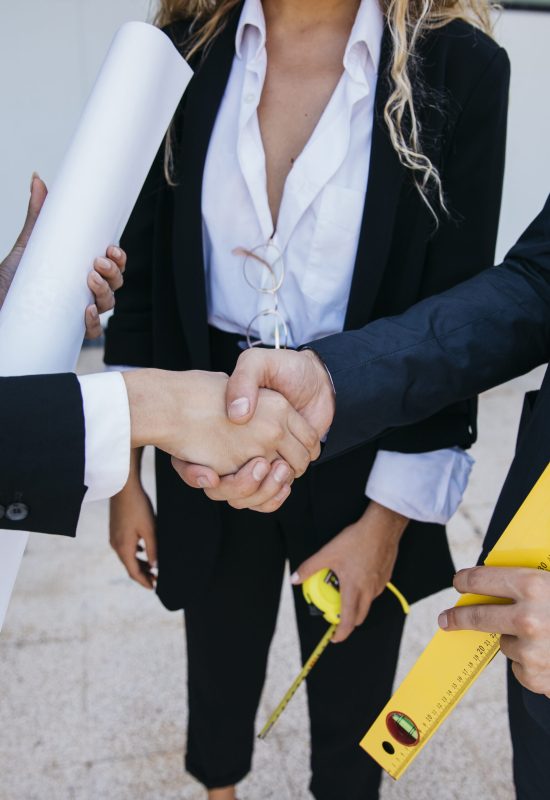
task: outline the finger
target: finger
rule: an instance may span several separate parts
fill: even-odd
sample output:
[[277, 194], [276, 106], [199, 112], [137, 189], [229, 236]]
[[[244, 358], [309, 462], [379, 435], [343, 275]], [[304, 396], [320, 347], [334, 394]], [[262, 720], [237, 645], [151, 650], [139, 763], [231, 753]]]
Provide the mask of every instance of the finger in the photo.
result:
[[288, 429], [292, 434], [308, 451], [311, 462], [315, 460], [320, 456], [321, 450], [321, 445], [319, 437], [315, 430], [305, 419], [300, 413], [292, 410], [288, 417]]
[[[236, 474], [225, 476], [221, 479], [218, 487], [213, 489], [205, 489], [206, 493], [209, 498], [216, 501], [224, 501], [234, 503], [254, 498], [263, 481], [270, 472], [270, 464], [264, 458], [258, 458], [246, 463]], [[247, 507], [245, 502], [242, 507]]]
[[365, 593], [365, 592], [360, 595], [358, 606], [357, 615], [355, 622], [355, 626], [358, 627], [364, 623], [370, 611], [374, 597], [369, 593]]
[[28, 206], [26, 220], [17, 240], [16, 247], [25, 247], [29, 239], [48, 192], [45, 184], [38, 175], [34, 173], [31, 180], [31, 193]]
[[345, 580], [340, 582], [341, 604], [341, 608], [340, 623], [331, 642], [336, 644], [345, 641], [354, 630], [356, 626], [356, 622], [359, 602], [359, 592], [356, 587], [350, 587]]
[[147, 589], [153, 589], [153, 581], [152, 577], [147, 577], [140, 567], [140, 563], [136, 557], [136, 551], [132, 548], [125, 547], [116, 551], [125, 568], [130, 578]]
[[252, 495], [248, 492], [249, 485], [241, 498], [236, 498], [229, 501], [231, 506], [237, 509], [249, 508], [264, 513], [271, 513], [279, 508], [289, 495], [289, 490], [294, 478], [294, 472], [286, 462], [277, 458], [271, 465], [263, 460], [258, 460], [258, 464], [252, 472], [252, 476], [257, 478], [256, 489]]
[[89, 288], [94, 295], [95, 303], [100, 314], [113, 308], [115, 303], [114, 294], [107, 281], [103, 278], [94, 270], [89, 273], [87, 282]]
[[503, 654], [511, 661], [520, 662], [522, 653], [522, 642], [518, 637], [509, 635], [502, 635], [500, 638], [500, 648]]
[[291, 493], [291, 485], [287, 483], [274, 498], [258, 506], [251, 506], [250, 510], [261, 513], [273, 513], [279, 509], [287, 500]]
[[157, 548], [157, 542], [156, 535], [154, 530], [149, 530], [142, 533], [146, 556], [150, 569], [156, 570], [158, 565]]
[[266, 375], [269, 365], [269, 351], [249, 349], [241, 354], [234, 371], [228, 382], [226, 394], [227, 415], [233, 423], [241, 424], [248, 422], [255, 413], [258, 399], [259, 389], [267, 384]]
[[293, 585], [299, 585], [323, 569], [327, 569], [331, 568], [328, 557], [326, 556], [324, 547], [301, 564], [291, 576], [290, 580]]
[[213, 470], [207, 467], [186, 462], [172, 456], [172, 465], [175, 470], [183, 481], [185, 483], [192, 488], [201, 489], [216, 489], [220, 484], [220, 476]]
[[124, 280], [121, 272], [117, 264], [113, 260], [106, 258], [96, 258], [93, 265], [95, 271], [107, 281], [111, 290], [114, 291], [118, 290], [123, 284]]
[[113, 245], [108, 248], [106, 253], [107, 257], [113, 260], [118, 267], [121, 273], [124, 274], [126, 268], [127, 260], [127, 256], [126, 252], [119, 247]]
[[550, 587], [550, 574], [540, 570], [525, 568], [477, 566], [473, 568], [459, 571], [456, 575], [453, 583], [458, 592], [463, 593], [467, 592], [504, 598], [515, 599], [530, 599], [538, 597], [541, 592], [548, 592]]
[[311, 457], [309, 452], [305, 446], [288, 431], [281, 441], [277, 445], [277, 452], [287, 463], [293, 470], [297, 479], [305, 473], [311, 462]]
[[95, 304], [87, 307], [85, 314], [86, 336], [87, 339], [94, 339], [98, 338], [102, 335], [103, 331], [99, 315], [97, 308]]
[[472, 630], [490, 633], [500, 633], [516, 635], [518, 628], [516, 616], [518, 617], [517, 607], [513, 605], [487, 605], [458, 606], [443, 612], [439, 615], [438, 622], [441, 628], [448, 631], [463, 630]]

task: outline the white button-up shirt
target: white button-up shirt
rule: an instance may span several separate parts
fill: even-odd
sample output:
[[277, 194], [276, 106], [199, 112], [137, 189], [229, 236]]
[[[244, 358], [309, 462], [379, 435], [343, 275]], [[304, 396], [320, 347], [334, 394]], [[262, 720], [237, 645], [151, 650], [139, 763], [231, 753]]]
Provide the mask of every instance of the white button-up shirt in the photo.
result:
[[[250, 286], [243, 275], [243, 256], [234, 253], [237, 248], [251, 250], [272, 240], [282, 255], [286, 274], [278, 295], [279, 309], [289, 328], [289, 346], [294, 346], [342, 331], [350, 293], [369, 173], [377, 79], [384, 22], [377, 0], [362, 0], [345, 50], [342, 76], [308, 143], [293, 164], [285, 184], [275, 231], [267, 196], [266, 163], [257, 113], [267, 70], [266, 25], [261, 0], [245, 0], [237, 31], [232, 69], [210, 141], [203, 181], [202, 207], [209, 324], [221, 330], [245, 335], [253, 319], [273, 301]], [[445, 523], [455, 511], [465, 490], [473, 460], [458, 447], [433, 453], [409, 454], [379, 451], [366, 488], [369, 497], [415, 520]], [[270, 344], [271, 331], [254, 324], [253, 335]]]
[[128, 478], [131, 446], [131, 431], [129, 403], [125, 383], [121, 375], [113, 371], [98, 374], [81, 376], [79, 380], [82, 395], [85, 426], [85, 469], [84, 482], [88, 489], [84, 498], [85, 503], [110, 497], [119, 492], [124, 486]]

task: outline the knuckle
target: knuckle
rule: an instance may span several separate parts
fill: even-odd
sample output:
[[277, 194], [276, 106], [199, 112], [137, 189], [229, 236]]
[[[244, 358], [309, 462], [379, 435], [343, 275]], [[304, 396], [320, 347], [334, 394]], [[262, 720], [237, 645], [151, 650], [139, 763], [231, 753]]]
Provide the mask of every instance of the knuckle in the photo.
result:
[[530, 570], [523, 576], [522, 587], [524, 596], [529, 600], [537, 600], [547, 588], [547, 579], [543, 572], [536, 570]]
[[519, 611], [516, 619], [518, 629], [522, 632], [522, 634], [530, 638], [536, 637], [541, 631], [542, 627], [541, 620], [537, 614], [530, 609]]

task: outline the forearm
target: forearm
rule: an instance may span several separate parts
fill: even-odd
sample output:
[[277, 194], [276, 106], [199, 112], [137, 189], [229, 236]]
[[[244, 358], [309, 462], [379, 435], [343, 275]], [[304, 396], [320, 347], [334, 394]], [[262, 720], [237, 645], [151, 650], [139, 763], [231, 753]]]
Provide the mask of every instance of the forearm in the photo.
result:
[[336, 390], [336, 414], [323, 455], [330, 457], [374, 438], [394, 427], [413, 423], [458, 400], [464, 399], [526, 372], [547, 360], [550, 349], [550, 205], [549, 201], [543, 212], [500, 266], [489, 270], [443, 294], [425, 300], [398, 317], [379, 320], [358, 331], [347, 332], [315, 342], [312, 347], [324, 361], [331, 374]]

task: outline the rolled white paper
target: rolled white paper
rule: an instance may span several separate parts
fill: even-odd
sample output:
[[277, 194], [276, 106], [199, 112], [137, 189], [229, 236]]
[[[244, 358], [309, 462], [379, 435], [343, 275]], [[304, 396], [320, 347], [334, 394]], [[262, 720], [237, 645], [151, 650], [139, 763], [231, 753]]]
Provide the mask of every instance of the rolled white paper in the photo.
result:
[[[131, 22], [122, 26], [113, 40], [56, 179], [50, 190], [0, 314], [0, 375], [7, 376], [73, 371], [76, 365], [84, 333], [84, 311], [92, 299], [86, 283], [95, 257], [104, 254], [109, 245], [117, 242], [125, 226], [172, 117], [193, 73], [167, 36], [157, 28], [142, 22]], [[0, 630], [3, 622], [28, 535], [22, 532], [2, 531], [0, 535]]]

